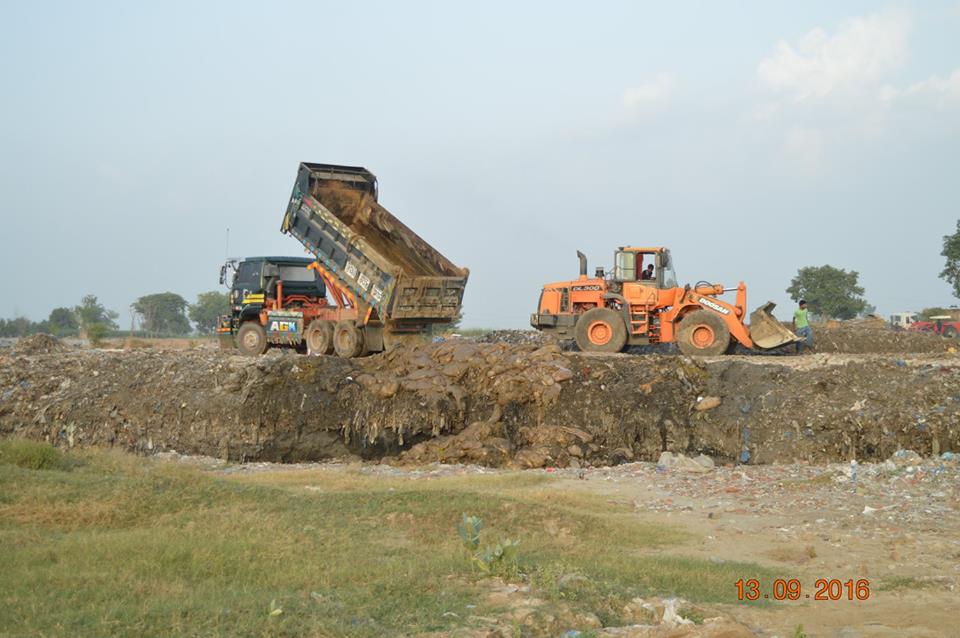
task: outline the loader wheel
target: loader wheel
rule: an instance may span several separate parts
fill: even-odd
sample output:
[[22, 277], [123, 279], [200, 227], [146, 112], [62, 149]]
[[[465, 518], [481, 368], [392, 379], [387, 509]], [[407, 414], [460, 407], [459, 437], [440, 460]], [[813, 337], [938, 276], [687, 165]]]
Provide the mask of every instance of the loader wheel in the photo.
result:
[[314, 319], [308, 327], [305, 338], [308, 353], [312, 355], [328, 355], [333, 353], [334, 349], [334, 325], [332, 321]]
[[577, 344], [582, 351], [607, 352], [618, 352], [622, 350], [627, 341], [626, 327], [623, 320], [615, 311], [605, 308], [594, 308], [584, 313], [577, 321], [575, 328], [575, 336]]
[[707, 310], [696, 310], [687, 315], [681, 320], [677, 337], [678, 346], [683, 354], [693, 356], [716, 356], [725, 353], [730, 343], [730, 332], [723, 319]]
[[341, 321], [336, 324], [333, 341], [334, 349], [337, 355], [342, 358], [353, 358], [361, 356], [364, 346], [364, 339], [362, 330], [355, 325], [353, 321]]
[[241, 325], [236, 338], [237, 347], [241, 353], [250, 356], [257, 356], [262, 354], [266, 351], [268, 344], [264, 328], [258, 323], [254, 321], [249, 321]]

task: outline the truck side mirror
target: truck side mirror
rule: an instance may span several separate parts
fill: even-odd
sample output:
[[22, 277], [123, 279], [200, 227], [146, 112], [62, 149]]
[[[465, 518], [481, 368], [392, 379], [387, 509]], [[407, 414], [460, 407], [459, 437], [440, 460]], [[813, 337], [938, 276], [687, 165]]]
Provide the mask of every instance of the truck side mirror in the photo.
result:
[[224, 285], [226, 281], [226, 273], [227, 267], [225, 263], [224, 265], [222, 265], [220, 270], [219, 281], [220, 285]]

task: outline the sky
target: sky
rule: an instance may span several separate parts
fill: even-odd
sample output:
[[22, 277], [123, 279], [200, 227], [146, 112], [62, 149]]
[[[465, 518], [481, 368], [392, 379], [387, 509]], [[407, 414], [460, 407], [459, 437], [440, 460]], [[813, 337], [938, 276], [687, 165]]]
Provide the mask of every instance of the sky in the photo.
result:
[[278, 230], [300, 161], [362, 165], [379, 177], [381, 203], [458, 265], [471, 269], [464, 304], [464, 327], [526, 327], [543, 283], [577, 277], [577, 249], [608, 269], [617, 245], [670, 246], [680, 281], [746, 282], [751, 308], [771, 299], [784, 319], [794, 307], [785, 291], [799, 268], [826, 264], [859, 272], [866, 298], [882, 314], [957, 303], [940, 274], [942, 238], [956, 229], [960, 205], [960, 0], [944, 2], [403, 2], [5, 2], [0, 5], [0, 265], [0, 317], [25, 316], [37, 320], [92, 293], [129, 323], [129, 306], [139, 295], [172, 290], [192, 302], [200, 292], [218, 289], [218, 270], [226, 255], [304, 254], [300, 243]]

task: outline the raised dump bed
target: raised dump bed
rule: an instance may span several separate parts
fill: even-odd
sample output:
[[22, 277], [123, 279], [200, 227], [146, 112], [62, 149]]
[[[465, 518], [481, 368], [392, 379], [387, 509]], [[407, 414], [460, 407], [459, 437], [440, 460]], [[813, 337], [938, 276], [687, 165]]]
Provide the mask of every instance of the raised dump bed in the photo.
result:
[[449, 322], [459, 314], [469, 271], [454, 264], [378, 203], [377, 179], [371, 172], [361, 167], [308, 163], [301, 163], [290, 201], [283, 220], [282, 231], [294, 236], [315, 256], [324, 273], [358, 309], [364, 322], [381, 322], [388, 332], [407, 332], [420, 330], [428, 324]]

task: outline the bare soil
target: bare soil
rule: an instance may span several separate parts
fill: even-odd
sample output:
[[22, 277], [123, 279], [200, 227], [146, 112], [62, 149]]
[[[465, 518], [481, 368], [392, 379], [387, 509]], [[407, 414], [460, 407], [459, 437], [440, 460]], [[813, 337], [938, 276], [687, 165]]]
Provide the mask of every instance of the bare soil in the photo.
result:
[[347, 455], [405, 463], [466, 462], [519, 467], [584, 467], [658, 458], [662, 451], [707, 455], [722, 463], [824, 462], [844, 460], [882, 460], [901, 447], [927, 455], [960, 449], [960, 357], [953, 353], [883, 355], [821, 354], [797, 357], [726, 356], [708, 359], [655, 355], [599, 355], [563, 351], [555, 345], [488, 344], [456, 339], [443, 343], [421, 345], [359, 360], [299, 356], [279, 351], [252, 360], [201, 347], [175, 351], [141, 348], [114, 350], [46, 348], [40, 352], [0, 354], [0, 434], [48, 440], [58, 445], [110, 445], [141, 452], [168, 450], [240, 460], [306, 461]]

